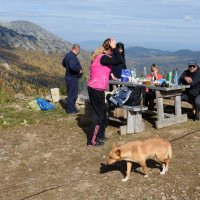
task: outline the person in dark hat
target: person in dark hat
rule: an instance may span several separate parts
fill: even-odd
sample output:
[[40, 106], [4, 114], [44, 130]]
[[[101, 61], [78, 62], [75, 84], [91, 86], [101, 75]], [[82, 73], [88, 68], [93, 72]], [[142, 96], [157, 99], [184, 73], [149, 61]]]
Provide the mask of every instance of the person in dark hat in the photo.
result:
[[[119, 51], [122, 56], [124, 61], [123, 62], [123, 63], [116, 65], [112, 65], [111, 73], [110, 76], [110, 80], [114, 80], [121, 79], [121, 73], [122, 69], [126, 69], [127, 67], [126, 68], [125, 53], [124, 44], [120, 42], [119, 41], [116, 45], [116, 47]], [[112, 91], [113, 90], [115, 85], [110, 85], [109, 88], [110, 86], [110, 91]], [[116, 55], [112, 55], [113, 58]]]
[[182, 100], [190, 103], [193, 104], [195, 111], [194, 120], [199, 120], [200, 102], [200, 69], [196, 62], [194, 61], [188, 63], [188, 69], [183, 72], [179, 79], [179, 82], [185, 85], [190, 85], [190, 88], [188, 88], [183, 92], [182, 96]]

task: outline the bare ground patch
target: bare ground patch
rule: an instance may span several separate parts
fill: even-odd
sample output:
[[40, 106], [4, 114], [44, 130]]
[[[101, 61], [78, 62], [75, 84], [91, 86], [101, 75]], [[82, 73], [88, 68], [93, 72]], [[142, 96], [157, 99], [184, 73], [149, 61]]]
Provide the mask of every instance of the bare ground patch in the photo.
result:
[[[24, 199], [37, 200], [77, 200], [82, 199], [86, 200], [101, 199], [122, 199], [131, 200], [135, 199], [142, 200], [151, 199], [168, 200], [190, 199], [195, 200], [200, 199], [200, 158], [199, 154], [200, 148], [200, 122], [195, 122], [190, 119], [184, 123], [157, 130], [147, 120], [145, 123], [147, 129], [143, 133], [124, 136], [118, 135], [118, 128], [113, 126], [108, 126], [107, 131], [107, 136], [109, 140], [104, 146], [96, 148], [87, 148], [85, 134], [89, 127], [88, 116], [80, 115], [68, 116], [66, 115], [53, 120], [49, 120], [47, 123], [29, 124], [26, 126], [18, 126], [0, 130], [0, 200], [20, 200]], [[159, 175], [160, 168], [153, 160], [147, 161], [151, 172], [149, 178], [144, 178], [142, 170], [139, 165], [135, 164], [132, 170], [130, 179], [126, 182], [120, 181], [124, 176], [126, 165], [122, 162], [114, 166], [109, 167], [105, 166], [108, 154], [111, 149], [112, 143], [122, 144], [140, 138], [160, 136], [172, 141], [173, 153], [173, 158], [169, 168], [169, 172], [163, 176]]]

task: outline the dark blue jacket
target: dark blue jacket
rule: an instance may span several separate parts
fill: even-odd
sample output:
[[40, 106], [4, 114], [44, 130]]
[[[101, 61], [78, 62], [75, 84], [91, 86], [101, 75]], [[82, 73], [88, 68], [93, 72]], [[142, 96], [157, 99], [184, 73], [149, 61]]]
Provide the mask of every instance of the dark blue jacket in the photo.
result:
[[[188, 69], [183, 72], [179, 79], [179, 83], [180, 82], [185, 85], [190, 85], [190, 88], [186, 89], [187, 90], [183, 93], [185, 93], [192, 97], [195, 97], [200, 94], [200, 68], [198, 67], [196, 71], [193, 73], [191, 73]], [[193, 82], [189, 84], [183, 79], [186, 77], [191, 77]]]
[[[114, 76], [119, 79], [120, 77], [121, 79], [121, 73], [122, 69], [126, 69], [127, 67], [126, 66], [125, 59], [122, 55], [123, 59], [123, 63], [115, 65], [112, 65], [111, 74], [112, 72]], [[115, 55], [112, 55], [113, 58], [115, 58]]]
[[76, 54], [71, 51], [70, 52], [66, 54], [62, 62], [62, 64], [66, 69], [65, 77], [66, 76], [72, 76], [80, 78], [82, 75], [83, 74], [79, 74], [79, 73], [82, 68], [78, 59], [77, 58]]

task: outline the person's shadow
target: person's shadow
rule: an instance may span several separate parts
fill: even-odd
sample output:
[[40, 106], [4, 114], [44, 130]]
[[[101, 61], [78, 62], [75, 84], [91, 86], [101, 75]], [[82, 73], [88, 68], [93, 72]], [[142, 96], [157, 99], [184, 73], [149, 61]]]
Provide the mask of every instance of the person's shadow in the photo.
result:
[[[89, 100], [85, 100], [85, 110], [84, 114], [78, 114], [76, 118], [77, 122], [78, 122], [78, 126], [82, 129], [86, 136], [86, 137], [88, 136], [91, 122], [91, 107], [89, 102], [87, 101]], [[59, 103], [62, 109], [64, 109], [67, 114], [67, 97], [63, 99], [61, 99], [60, 98]]]
[[89, 100], [85, 100], [85, 109], [84, 114], [79, 114], [76, 118], [78, 125], [83, 131], [86, 137], [87, 138], [89, 134], [91, 127], [92, 120], [91, 115], [91, 106]]

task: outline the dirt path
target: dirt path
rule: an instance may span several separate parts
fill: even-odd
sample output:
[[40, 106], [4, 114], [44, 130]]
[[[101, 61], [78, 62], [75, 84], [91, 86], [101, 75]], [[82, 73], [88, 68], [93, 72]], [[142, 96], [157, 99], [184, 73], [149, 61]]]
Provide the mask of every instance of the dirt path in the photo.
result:
[[[14, 127], [0, 130], [0, 200], [20, 200], [24, 199], [33, 200], [91, 200], [95, 199], [110, 200], [132, 200], [136, 199], [141, 200], [153, 200], [157, 199], [166, 200], [170, 199], [177, 200], [196, 200], [200, 198], [200, 123], [189, 120], [188, 122], [167, 128], [157, 130], [152, 127], [152, 125], [146, 122], [147, 131], [142, 133], [125, 136], [121, 136], [117, 133], [118, 129], [112, 126], [107, 127], [107, 136], [109, 140], [103, 147], [93, 148], [86, 147], [86, 139], [84, 131], [88, 129], [89, 124], [83, 123], [86, 119], [76, 116], [67, 117], [67, 116], [42, 125], [40, 124]], [[173, 159], [167, 174], [163, 176], [159, 175], [159, 168], [154, 161], [148, 161], [151, 173], [149, 178], [145, 178], [142, 173], [142, 169], [135, 163], [130, 179], [126, 182], [121, 182], [125, 169], [125, 163], [122, 162], [112, 167], [107, 167], [104, 165], [113, 142], [121, 144], [140, 138], [155, 136], [159, 135], [172, 141], [173, 151]]]

